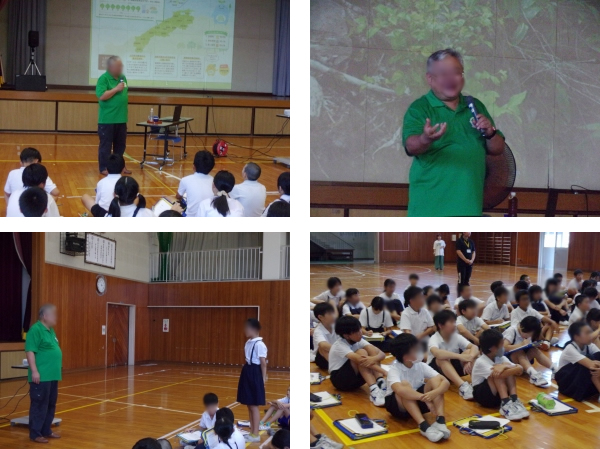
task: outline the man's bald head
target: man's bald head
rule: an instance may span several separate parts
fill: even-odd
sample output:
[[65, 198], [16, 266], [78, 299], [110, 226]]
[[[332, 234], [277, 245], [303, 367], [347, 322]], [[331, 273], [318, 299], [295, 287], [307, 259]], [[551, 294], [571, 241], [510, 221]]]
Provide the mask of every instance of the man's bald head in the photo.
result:
[[106, 62], [106, 66], [107, 70], [113, 77], [117, 77], [121, 75], [123, 70], [123, 65], [122, 61], [120, 57], [115, 55], [108, 58]]

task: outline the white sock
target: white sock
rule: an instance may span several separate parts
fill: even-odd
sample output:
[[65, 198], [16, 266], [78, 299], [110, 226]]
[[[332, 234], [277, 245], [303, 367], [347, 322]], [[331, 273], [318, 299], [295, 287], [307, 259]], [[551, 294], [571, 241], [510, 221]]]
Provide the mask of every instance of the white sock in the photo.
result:
[[537, 371], [532, 367], [531, 367], [527, 369], [527, 373], [531, 376], [535, 375], [536, 373], [537, 375]]

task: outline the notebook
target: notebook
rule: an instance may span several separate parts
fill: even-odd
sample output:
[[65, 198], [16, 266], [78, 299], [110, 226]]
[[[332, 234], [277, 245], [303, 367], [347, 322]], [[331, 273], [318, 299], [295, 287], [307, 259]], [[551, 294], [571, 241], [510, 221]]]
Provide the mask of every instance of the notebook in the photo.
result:
[[396, 329], [391, 331], [391, 335], [394, 337], [396, 337], [401, 334], [402, 334], [402, 331], [398, 329]]
[[577, 413], [578, 409], [562, 402], [555, 398], [553, 398], [555, 402], [555, 407], [551, 410], [545, 408], [538, 403], [537, 399], [533, 399], [528, 402], [532, 406], [532, 410], [539, 411], [544, 413], [550, 416], [556, 416], [560, 415]]
[[508, 351], [505, 352], [504, 355], [507, 356], [515, 352], [528, 349], [537, 347], [541, 345], [543, 341], [539, 341], [531, 343], [530, 343], [512, 350]]
[[161, 198], [153, 207], [153, 212], [156, 217], [158, 217], [161, 213], [165, 211], [170, 210], [173, 205], [171, 202], [170, 202], [165, 198]]
[[509, 326], [510, 328], [511, 322], [509, 321], [504, 321], [503, 323], [491, 324], [489, 324], [490, 329], [491, 328], [495, 328], [504, 331], [502, 330], [506, 330]]
[[313, 385], [317, 385], [321, 384], [323, 380], [327, 379], [328, 378], [323, 376], [319, 373], [310, 373], [310, 384]]
[[327, 392], [318, 392], [313, 394], [322, 398], [321, 402], [310, 402], [311, 408], [316, 409], [326, 408], [341, 405], [342, 403], [339, 397], [332, 395]]
[[176, 435], [181, 441], [187, 444], [195, 444], [200, 440], [202, 439], [202, 432], [200, 431], [195, 431], [193, 432], [186, 432], [179, 434]]
[[363, 429], [355, 418], [339, 420], [334, 421], [334, 425], [350, 438], [356, 440], [368, 438], [388, 433], [388, 429], [373, 421], [373, 427], [368, 429]]
[[[453, 425], [457, 427], [461, 430], [461, 433], [465, 433], [472, 435], [480, 436], [486, 439], [492, 438], [509, 431], [513, 429], [508, 424], [509, 420], [499, 417], [488, 415], [482, 417], [481, 415], [473, 415], [468, 417], [454, 421]], [[495, 421], [499, 422], [501, 427], [494, 429], [469, 429], [469, 422], [472, 420], [491, 421]]]
[[365, 336], [362, 337], [367, 341], [383, 341], [385, 340], [385, 336], [383, 334], [379, 333], [373, 333], [370, 337], [365, 335]]

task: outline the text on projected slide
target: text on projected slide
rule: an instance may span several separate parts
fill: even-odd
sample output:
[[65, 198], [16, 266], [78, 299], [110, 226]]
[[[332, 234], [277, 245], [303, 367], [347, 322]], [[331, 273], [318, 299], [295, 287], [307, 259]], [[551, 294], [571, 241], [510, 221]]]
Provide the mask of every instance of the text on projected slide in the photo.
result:
[[113, 55], [120, 56], [125, 66], [124, 71], [130, 86], [175, 88], [231, 89], [235, 0], [92, 0], [90, 72], [90, 84], [95, 85], [99, 76], [106, 70], [106, 60]]

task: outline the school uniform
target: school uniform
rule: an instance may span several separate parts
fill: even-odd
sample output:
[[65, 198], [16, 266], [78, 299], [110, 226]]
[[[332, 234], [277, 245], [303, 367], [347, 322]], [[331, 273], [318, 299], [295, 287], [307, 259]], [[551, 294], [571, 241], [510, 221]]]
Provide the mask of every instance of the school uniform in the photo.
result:
[[495, 295], [492, 293], [488, 298], [486, 301], [486, 306], [492, 303], [495, 303], [496, 301]]
[[[440, 374], [445, 375], [436, 362], [436, 357], [432, 354], [431, 349], [435, 348], [459, 354], [465, 351], [471, 344], [468, 340], [461, 335], [455, 332], [451, 336], [446, 342], [438, 330], [429, 340], [428, 345], [427, 364]], [[458, 359], [451, 359], [450, 362], [460, 377], [465, 375], [462, 364]]]
[[[503, 336], [504, 340], [508, 341], [510, 345], [519, 345], [523, 343], [525, 339], [521, 335], [519, 329], [519, 324], [516, 325], [512, 325], [503, 332]], [[506, 357], [512, 361], [512, 356], [516, 353], [513, 353]], [[533, 364], [534, 360], [532, 358], [529, 362]]]
[[575, 323], [575, 322], [584, 320], [586, 317], [588, 312], [582, 312], [576, 305], [569, 318], [569, 325]]
[[[196, 216], [197, 217], [218, 217], [222, 218], [237, 217], [242, 217], [244, 213], [244, 209], [241, 203], [233, 198], [227, 197], [227, 202], [229, 209], [228, 214], [224, 217], [212, 204], [214, 197], [204, 199], [204, 200], [200, 202]], [[188, 216], [191, 216], [188, 212]]]
[[482, 327], [485, 323], [483, 319], [477, 316], [470, 320], [465, 317], [461, 315], [457, 317], [457, 325], [463, 325], [471, 334], [475, 335]]
[[433, 245], [434, 255], [435, 260], [434, 265], [436, 270], [443, 270], [444, 266], [444, 249], [446, 246], [445, 240], [436, 240]]
[[235, 438], [235, 430], [231, 437], [227, 443], [221, 441], [215, 446], [209, 449], [244, 449], [246, 444], [245, 440], [240, 432], [236, 428], [236, 430], [242, 438], [240, 441], [239, 438]]
[[240, 202], [244, 208], [244, 217], [260, 217], [264, 211], [266, 198], [266, 187], [257, 181], [246, 180], [239, 184], [235, 185], [231, 192], [230, 196]]
[[212, 199], [214, 195], [212, 189], [213, 181], [213, 177], [210, 175], [196, 172], [181, 179], [178, 190], [178, 193], [182, 198], [185, 194], [187, 206], [186, 215], [189, 217], [196, 217], [200, 203], [206, 199]]
[[[285, 416], [285, 414], [284, 414], [278, 419], [278, 423], [280, 427], [280, 428], [288, 430], [290, 430], [290, 416]], [[278, 401], [284, 404], [290, 404], [290, 398], [286, 396]]]
[[525, 318], [529, 316], [533, 316], [541, 321], [543, 317], [541, 314], [530, 306], [525, 311], [519, 307], [514, 308], [510, 315], [511, 326], [517, 325]]
[[290, 195], [289, 195], [284, 194], [280, 196], [280, 198], [274, 201], [267, 206], [264, 210], [262, 214], [263, 217], [267, 217], [268, 215], [269, 207], [270, 209], [271, 205], [278, 201], [283, 201], [288, 203], [289, 205], [290, 201]]
[[506, 363], [515, 366], [508, 358], [504, 356], [500, 358], [496, 357], [492, 360], [486, 354], [476, 358], [471, 375], [474, 400], [484, 407], [493, 408], [498, 408], [501, 404], [501, 399], [498, 393], [494, 394], [491, 389], [487, 380], [493, 370], [494, 365], [504, 363]]
[[499, 308], [497, 303], [495, 300], [494, 303], [488, 304], [484, 309], [482, 313], [482, 317], [481, 318], [485, 321], [494, 321], [500, 319], [507, 321], [510, 317], [510, 312], [509, 314], [508, 308], [506, 304], [504, 304]]
[[[144, 208], [140, 208], [134, 204], [130, 204], [132, 205], [120, 206], [120, 217], [126, 218], [129, 217], [140, 217], [145, 218], [154, 217], [153, 213], [150, 209]], [[108, 213], [108, 210], [104, 210], [97, 204], [92, 207], [92, 214], [96, 217], [112, 217], [112, 215]]]
[[530, 302], [530, 306], [535, 310], [541, 313], [549, 313], [549, 310], [547, 306], [543, 301], [544, 300], [540, 300], [538, 301], [532, 301]]
[[110, 204], [114, 198], [114, 191], [117, 181], [121, 178], [121, 174], [109, 174], [106, 176], [97, 183], [95, 201], [95, 203], [103, 209], [107, 211], [110, 206]]
[[[11, 195], [15, 192], [24, 188], [22, 177], [25, 167], [21, 167], [10, 171], [4, 188], [4, 191], [10, 195]], [[57, 186], [48, 175], [44, 189], [49, 195]]]
[[[455, 300], [454, 305], [454, 306], [457, 310], [459, 304], [466, 299], [461, 296], [460, 296]], [[468, 299], [470, 299], [476, 302], [478, 305], [484, 302], [484, 301], [476, 297], [472, 296]]]
[[593, 395], [597, 395], [598, 391], [591, 381], [590, 370], [579, 363], [577, 363], [586, 357], [592, 360], [600, 361], [600, 349], [594, 344], [587, 345], [581, 348], [574, 342], [570, 341], [562, 352], [559, 361], [558, 370], [555, 375], [555, 379], [560, 393], [573, 398], [578, 401], [582, 401]]
[[[548, 308], [550, 318], [557, 323], [568, 320], [568, 315], [561, 315], [560, 311]], [[543, 294], [543, 298], [549, 300], [552, 304], [557, 305], [561, 304], [563, 300], [563, 296], [552, 295], [548, 298], [544, 292]]]
[[567, 290], [572, 289], [574, 289], [578, 291], [581, 290], [583, 282], [578, 282], [576, 278], [573, 278], [567, 285]]
[[325, 302], [333, 302], [334, 306], [334, 307], [338, 307], [341, 299], [345, 298], [345, 294], [342, 290], [336, 295], [332, 295], [329, 290], [326, 290], [312, 299]]
[[353, 305], [348, 302], [346, 302], [342, 308], [342, 316], [347, 315], [360, 315], [362, 311], [366, 308], [364, 304], [360, 301], [355, 305]]
[[600, 302], [599, 304], [598, 299], [595, 299], [590, 301], [590, 309], [594, 308], [599, 309], [600, 309]]
[[[416, 311], [409, 306], [405, 310], [401, 315], [400, 326], [399, 326], [401, 330], [410, 330], [412, 334], [416, 336], [420, 334], [430, 327], [434, 325], [433, 319], [428, 311], [424, 307], [418, 311]], [[424, 343], [428, 341], [429, 337], [428, 336], [423, 339]]]
[[265, 396], [264, 380], [262, 374], [260, 362], [260, 358], [267, 358], [267, 348], [263, 341], [262, 336], [247, 340], [245, 347], [245, 364], [240, 375], [238, 386], [237, 401], [244, 405], [265, 405], [266, 401]]
[[[385, 331], [385, 328], [391, 328], [393, 325], [393, 321], [389, 312], [384, 309], [378, 315], [374, 312], [372, 306], [362, 310], [360, 314], [359, 320], [362, 326], [368, 331], [372, 331], [375, 333], [381, 333]], [[386, 353], [389, 349], [389, 341], [385, 338], [383, 342], [375, 341], [370, 343]]]
[[[27, 188], [20, 188], [22, 189], [13, 192], [10, 197], [8, 201], [6, 213], [7, 213], [6, 217], [24, 217], [21, 211], [19, 203], [20, 198], [22, 194]], [[47, 212], [42, 215], [42, 217], [60, 217], [59, 211], [55, 201], [52, 195], [48, 194]]]
[[216, 420], [216, 413], [214, 414], [212, 418], [208, 412], [209, 411], [204, 411], [202, 415], [200, 420], [199, 427], [205, 429], [210, 429], [214, 427]]
[[[410, 414], [397, 402], [396, 396], [392, 388], [393, 384], [405, 381], [409, 382], [412, 388], [420, 393], [424, 393], [425, 380], [438, 376], [438, 372], [423, 362], [415, 362], [410, 368], [398, 361], [394, 361], [391, 366], [386, 379], [387, 385], [387, 393], [385, 399], [385, 408], [391, 415], [397, 418], [404, 419], [410, 418]], [[424, 402], [417, 400], [418, 405], [421, 413], [426, 413], [430, 411]]]
[[362, 339], [352, 345], [345, 338], [339, 338], [332, 346], [329, 353], [329, 366], [330, 380], [336, 389], [343, 391], [350, 391], [360, 388], [365, 382], [360, 373], [355, 373], [350, 360], [347, 357], [348, 354], [353, 353], [359, 349], [366, 348], [370, 343]]
[[[383, 299], [386, 307], [390, 312], [395, 312], [400, 315], [401, 315], [404, 310], [404, 306], [400, 297], [395, 291], [390, 297], [384, 292], [377, 295]], [[394, 319], [394, 325], [398, 324]]]
[[319, 323], [315, 328], [313, 334], [313, 343], [314, 347], [317, 351], [316, 352], [315, 362], [319, 368], [327, 370], [329, 366], [328, 360], [323, 357], [318, 350], [320, 342], [324, 342], [333, 345], [339, 337], [335, 333], [335, 329], [333, 324], [331, 333], [327, 329], [323, 324]]

